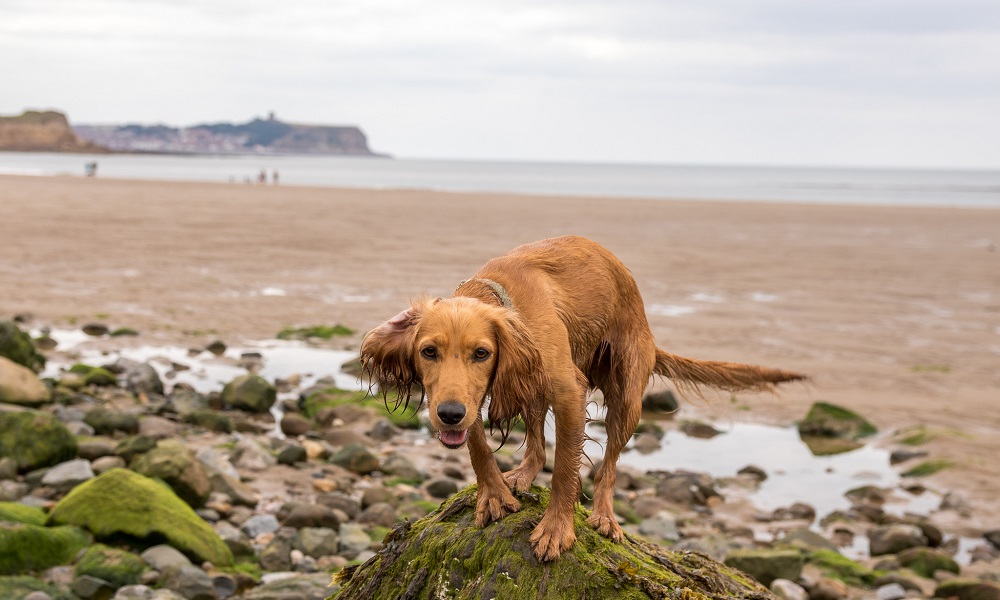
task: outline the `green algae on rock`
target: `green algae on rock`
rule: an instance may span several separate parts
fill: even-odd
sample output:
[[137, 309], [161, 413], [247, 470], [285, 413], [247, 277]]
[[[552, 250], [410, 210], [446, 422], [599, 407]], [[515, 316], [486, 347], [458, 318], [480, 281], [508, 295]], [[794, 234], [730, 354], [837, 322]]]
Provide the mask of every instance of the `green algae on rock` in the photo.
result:
[[143, 454], [138, 455], [131, 463], [131, 469], [150, 478], [159, 479], [168, 484], [178, 496], [194, 508], [202, 507], [213, 489], [207, 471], [191, 449], [181, 441], [165, 439], [158, 442], [154, 448]]
[[856, 440], [876, 434], [877, 428], [861, 416], [845, 408], [826, 402], [816, 402], [802, 421], [797, 425], [801, 440], [810, 448], [813, 454], [818, 456], [844, 453], [858, 448], [862, 445]]
[[49, 515], [49, 524], [72, 524], [86, 528], [101, 540], [122, 534], [143, 540], [157, 541], [166, 540], [177, 549], [199, 561], [207, 560], [218, 566], [231, 566], [233, 559], [231, 552], [215, 531], [166, 485], [129, 470], [120, 468], [110, 470], [76, 487], [53, 508]]
[[222, 392], [222, 399], [225, 404], [239, 410], [254, 413], [267, 413], [277, 400], [277, 389], [264, 379], [257, 375], [250, 374], [238, 377], [226, 384]]
[[395, 426], [406, 429], [419, 429], [421, 425], [417, 414], [420, 404], [419, 399], [414, 399], [407, 407], [405, 402], [397, 402], [395, 394], [390, 393], [384, 401], [380, 396], [368, 395], [358, 391], [345, 390], [334, 387], [329, 387], [312, 393], [300, 403], [304, 415], [311, 418], [316, 417], [324, 408], [333, 408], [343, 405], [352, 405], [370, 408], [378, 414], [385, 415]]
[[333, 598], [340, 600], [367, 598], [404, 598], [443, 597], [458, 599], [537, 597], [554, 598], [594, 598], [694, 600], [712, 598], [774, 598], [768, 590], [744, 574], [697, 553], [671, 551], [627, 535], [621, 544], [603, 537], [585, 522], [590, 513], [578, 505], [575, 510], [576, 544], [553, 563], [538, 563], [528, 539], [549, 501], [549, 491], [534, 485], [528, 493], [519, 494], [522, 509], [482, 529], [475, 525], [476, 485], [472, 485], [446, 501], [437, 511], [414, 523], [399, 523], [385, 539], [383, 551], [360, 566], [346, 568], [334, 578], [343, 588]]
[[43, 413], [31, 411], [0, 413], [0, 457], [10, 457], [15, 460], [19, 471], [24, 472], [43, 467], [52, 466], [73, 459], [77, 451], [77, 442], [75, 438], [63, 424], [53, 416]]
[[77, 561], [74, 571], [76, 576], [88, 575], [109, 582], [115, 588], [139, 583], [143, 574], [148, 568], [142, 558], [130, 552], [100, 544], [89, 546]]
[[89, 537], [83, 530], [73, 526], [48, 527], [19, 523], [0, 523], [0, 546], [3, 550], [0, 554], [0, 575], [20, 574], [42, 570], [71, 561], [74, 555], [89, 544]]
[[0, 321], [0, 355], [26, 367], [37, 373], [43, 370], [46, 360], [45, 356], [38, 352], [30, 336], [24, 332], [14, 323], [10, 321]]
[[19, 576], [0, 576], [0, 598], [23, 598], [34, 592], [43, 592], [52, 600], [76, 600], [76, 598], [67, 591], [61, 590], [57, 585], [43, 581], [35, 577], [18, 575]]
[[0, 502], [0, 521], [29, 524], [33, 525], [44, 526], [46, 521], [46, 514], [41, 508], [30, 506], [16, 502]]

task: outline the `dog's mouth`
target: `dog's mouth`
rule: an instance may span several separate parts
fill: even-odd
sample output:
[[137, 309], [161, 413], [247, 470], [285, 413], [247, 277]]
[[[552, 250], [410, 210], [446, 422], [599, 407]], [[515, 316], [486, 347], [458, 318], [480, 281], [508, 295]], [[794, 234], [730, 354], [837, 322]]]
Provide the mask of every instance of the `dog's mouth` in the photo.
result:
[[468, 435], [468, 429], [459, 431], [449, 430], [442, 430], [438, 432], [438, 437], [442, 444], [451, 449], [456, 449], [462, 446], [466, 442]]

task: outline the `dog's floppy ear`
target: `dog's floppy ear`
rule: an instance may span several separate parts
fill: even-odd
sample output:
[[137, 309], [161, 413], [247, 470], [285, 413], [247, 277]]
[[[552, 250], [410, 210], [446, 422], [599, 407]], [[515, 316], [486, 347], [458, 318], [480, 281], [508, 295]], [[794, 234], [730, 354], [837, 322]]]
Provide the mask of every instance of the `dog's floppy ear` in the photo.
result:
[[417, 327], [424, 309], [424, 303], [415, 303], [410, 307], [366, 334], [361, 346], [361, 361], [364, 371], [377, 386], [384, 397], [392, 390], [398, 394], [397, 402], [408, 400], [413, 385], [422, 385], [414, 364], [414, 349]]
[[507, 432], [517, 417], [530, 407], [534, 407], [544, 396], [549, 381], [543, 367], [541, 355], [524, 324], [516, 313], [505, 310], [506, 314], [495, 321], [497, 348], [496, 365], [490, 392], [491, 401], [488, 412], [490, 423], [499, 427], [502, 432]]

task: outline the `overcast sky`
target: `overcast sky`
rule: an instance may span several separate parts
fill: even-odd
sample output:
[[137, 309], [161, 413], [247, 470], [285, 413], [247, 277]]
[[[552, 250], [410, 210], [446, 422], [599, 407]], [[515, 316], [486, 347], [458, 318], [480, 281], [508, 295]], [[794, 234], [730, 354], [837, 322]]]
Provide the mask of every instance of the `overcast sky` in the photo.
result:
[[280, 119], [294, 122], [359, 125], [373, 149], [402, 157], [734, 164], [1000, 168], [1000, 0], [561, 0], [283, 0], [0, 0], [0, 114], [13, 115], [28, 107], [65, 110], [73, 123], [159, 122], [176, 125], [247, 120], [274, 110]]

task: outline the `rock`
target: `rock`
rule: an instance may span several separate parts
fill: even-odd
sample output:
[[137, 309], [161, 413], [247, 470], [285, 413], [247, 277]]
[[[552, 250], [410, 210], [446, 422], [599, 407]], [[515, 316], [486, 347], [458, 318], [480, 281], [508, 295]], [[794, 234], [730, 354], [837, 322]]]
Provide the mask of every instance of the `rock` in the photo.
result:
[[423, 480], [424, 476], [409, 459], [399, 453], [391, 455], [384, 460], [380, 468], [383, 473], [418, 482]]
[[203, 506], [212, 488], [207, 472], [192, 450], [182, 442], [177, 440], [161, 440], [152, 450], [137, 457], [131, 464], [132, 470], [148, 477], [159, 479], [168, 484], [180, 498], [195, 508]]
[[822, 577], [811, 586], [809, 592], [810, 600], [841, 600], [847, 597], [849, 591], [846, 585], [841, 581], [827, 577]]
[[177, 497], [169, 487], [134, 472], [124, 469], [113, 469], [76, 487], [53, 507], [49, 515], [49, 524], [71, 524], [87, 528], [100, 540], [120, 534], [141, 538], [157, 535], [178, 549], [200, 560], [207, 560], [216, 565], [225, 566], [232, 564], [232, 556], [227, 547], [209, 525], [199, 517], [190, 506]]
[[339, 588], [337, 584], [331, 584], [329, 574], [325, 573], [298, 575], [263, 584], [243, 594], [243, 600], [323, 600], [329, 596], [335, 595]]
[[51, 392], [32, 370], [7, 358], [0, 356], [0, 402], [32, 407], [37, 407], [47, 403], [51, 400]]
[[875, 434], [878, 430], [872, 424], [854, 412], [839, 406], [824, 402], [818, 402], [813, 404], [808, 414], [798, 425], [798, 430], [801, 437], [816, 437], [855, 440]]
[[97, 435], [112, 435], [117, 432], [122, 432], [126, 434], [136, 434], [139, 430], [139, 420], [136, 415], [127, 413], [115, 412], [102, 407], [98, 407], [88, 411], [83, 421], [91, 426]]
[[368, 549], [371, 545], [372, 541], [365, 527], [359, 524], [351, 523], [341, 525], [339, 533], [340, 543], [340, 553], [348, 558], [352, 558], [358, 553]]
[[379, 462], [378, 457], [365, 447], [358, 444], [349, 444], [341, 449], [329, 458], [329, 462], [337, 465], [356, 473], [363, 475], [371, 473], [379, 468]]
[[337, 529], [340, 525], [340, 521], [334, 510], [326, 506], [315, 504], [308, 504], [295, 507], [281, 523], [282, 526], [298, 529], [306, 527], [319, 527]]
[[396, 510], [392, 505], [387, 503], [376, 503], [366, 508], [358, 515], [357, 520], [362, 523], [366, 523], [388, 527], [392, 526], [397, 521]]
[[215, 448], [206, 446], [198, 449], [195, 453], [196, 458], [210, 474], [219, 473], [236, 480], [240, 480], [240, 475], [230, 460], [228, 452]]
[[923, 546], [927, 546], [927, 539], [920, 527], [914, 525], [897, 523], [874, 528], [869, 534], [870, 552], [871, 556], [877, 556], [897, 553], [908, 548]]
[[103, 336], [109, 334], [110, 329], [107, 325], [99, 323], [87, 323], [82, 326], [81, 329], [85, 334], [95, 337]]
[[215, 432], [228, 433], [234, 431], [234, 425], [232, 419], [228, 416], [215, 410], [205, 409], [200, 409], [187, 414], [184, 418], [185, 422]]
[[29, 369], [36, 373], [43, 370], [46, 360], [42, 354], [38, 353], [29, 335], [21, 330], [16, 324], [10, 321], [0, 321], [0, 356]]
[[283, 433], [288, 436], [295, 437], [306, 434], [312, 429], [312, 424], [310, 420], [298, 414], [290, 413], [284, 415], [280, 423], [280, 428]]
[[292, 569], [291, 552], [291, 542], [290, 535], [283, 535], [284, 531], [279, 531], [261, 552], [259, 562], [262, 568], [268, 571], [288, 571]]
[[146, 585], [140, 584], [134, 584], [121, 587], [116, 591], [112, 600], [152, 600], [153, 596], [153, 589]]
[[193, 389], [183, 387], [175, 386], [168, 396], [162, 408], [162, 412], [171, 412], [178, 415], [183, 420], [188, 420], [189, 416], [199, 411], [209, 410], [208, 398]]
[[23, 600], [52, 600], [52, 595], [49, 594], [43, 591], [34, 591], [30, 593], [23, 597]]
[[117, 386], [117, 377], [108, 370], [100, 367], [92, 367], [83, 376], [83, 381], [84, 385], [101, 386]]
[[77, 442], [64, 425], [51, 415], [30, 411], [0, 413], [0, 457], [9, 457], [16, 462], [18, 471], [23, 472], [54, 465], [74, 458], [77, 451]]
[[232, 478], [222, 473], [215, 473], [210, 476], [210, 480], [213, 491], [225, 494], [236, 504], [253, 508], [259, 503], [259, 497], [254, 490], [237, 479]]
[[649, 411], [665, 413], [675, 413], [679, 408], [679, 404], [673, 392], [669, 390], [663, 390], [663, 391], [647, 393], [642, 400], [642, 408]]
[[92, 461], [102, 457], [115, 455], [115, 449], [117, 445], [114, 441], [106, 438], [97, 438], [78, 441], [78, 449], [77, 453], [79, 457]]
[[339, 537], [335, 529], [324, 527], [304, 527], [297, 532], [292, 540], [292, 547], [313, 558], [319, 558], [326, 555], [336, 555], [339, 549]]
[[928, 578], [933, 578], [936, 571], [945, 571], [958, 574], [960, 570], [958, 563], [944, 551], [925, 547], [913, 547], [900, 551], [897, 555], [897, 560], [902, 567], [908, 568], [919, 575]]
[[798, 551], [784, 550], [768, 550], [749, 549], [732, 551], [725, 558], [724, 563], [749, 574], [764, 585], [769, 585], [776, 579], [797, 580], [801, 574], [804, 562], [802, 556]]
[[906, 597], [907, 591], [903, 586], [898, 583], [890, 583], [877, 588], [876, 592], [877, 600], [901, 600]]
[[809, 595], [803, 587], [794, 582], [784, 579], [779, 578], [773, 580], [770, 585], [770, 589], [776, 596], [782, 600], [809, 600]]
[[1000, 600], [1000, 583], [962, 577], [956, 577], [941, 582], [937, 587], [934, 593], [934, 598], [955, 598], [959, 600]]
[[787, 531], [781, 541], [797, 549], [809, 551], [822, 550], [828, 550], [839, 553], [839, 547], [818, 533], [808, 528], [805, 527]]
[[1000, 550], [1000, 529], [996, 529], [984, 532], [983, 537], [996, 549]]
[[119, 442], [115, 449], [115, 453], [126, 461], [130, 462], [137, 456], [145, 453], [155, 448], [157, 444], [157, 440], [148, 436], [137, 435], [129, 437]]
[[157, 372], [151, 365], [123, 358], [119, 358], [114, 365], [115, 370], [125, 374], [125, 383], [128, 390], [135, 394], [149, 395], [153, 394], [160, 395], [164, 394], [164, 386]]
[[300, 462], [306, 462], [308, 459], [308, 455], [305, 447], [294, 443], [289, 443], [280, 450], [277, 456], [277, 461], [279, 464], [290, 465], [290, 466]]
[[0, 570], [0, 574], [13, 574], [44, 570], [50, 567], [70, 562], [79, 551], [88, 545], [89, 539], [85, 531], [73, 526], [51, 527], [21, 523], [4, 523], [0, 528]]
[[192, 565], [175, 565], [164, 571], [159, 580], [159, 585], [170, 590], [174, 591], [187, 600], [216, 600], [216, 596], [211, 578], [201, 569]]
[[276, 388], [262, 378], [256, 375], [251, 374], [238, 377], [225, 385], [222, 394], [222, 399], [226, 404], [236, 409], [254, 413], [267, 413], [276, 400]]
[[660, 439], [653, 435], [646, 433], [641, 433], [636, 435], [633, 444], [634, 449], [641, 454], [650, 454], [659, 450], [662, 446]]
[[233, 451], [233, 464], [238, 468], [253, 471], [263, 471], [277, 464], [277, 460], [271, 453], [271, 452], [250, 438], [244, 438], [238, 441]]
[[342, 511], [351, 519], [355, 518], [359, 514], [362, 507], [358, 501], [342, 493], [334, 492], [333, 493], [323, 494], [319, 495], [316, 500], [319, 504]]
[[224, 573], [214, 573], [211, 577], [213, 588], [218, 598], [230, 598], [239, 590], [240, 584], [236, 576], [231, 575]]
[[920, 450], [898, 449], [891, 452], [890, 457], [890, 465], [896, 465], [916, 458], [920, 458], [928, 456], [928, 452]]
[[227, 345], [220, 340], [216, 340], [205, 346], [205, 350], [216, 356], [220, 356], [224, 354], [227, 349]]
[[761, 468], [754, 465], [748, 465], [737, 471], [737, 474], [750, 476], [760, 482], [765, 481], [768, 477], [767, 473]]
[[240, 528], [248, 537], [252, 539], [262, 534], [275, 532], [279, 529], [280, 525], [275, 515], [265, 514], [253, 516], [243, 523]]
[[16, 501], [27, 495], [31, 488], [25, 483], [5, 480], [0, 482], [0, 501], [7, 502]]
[[176, 422], [157, 416], [145, 416], [139, 420], [139, 434], [146, 435], [155, 439], [161, 439], [175, 437], [178, 435], [180, 427]]
[[48, 470], [42, 478], [41, 483], [62, 492], [68, 491], [79, 484], [94, 477], [95, 475], [90, 462], [83, 459], [75, 459], [57, 465]]
[[[357, 568], [342, 571], [339, 600], [362, 598], [435, 597], [449, 594], [456, 582], [460, 582], [462, 594], [467, 597], [523, 598], [527, 595], [543, 597], [557, 595], [568, 598], [672, 597], [677, 589], [687, 589], [690, 595], [746, 597], [755, 594], [767, 594], [766, 590], [726, 567], [697, 554], [672, 552], [627, 536], [622, 543], [611, 542], [583, 523], [588, 513], [578, 505], [575, 509], [577, 544], [553, 563], [540, 564], [535, 560], [529, 539], [534, 524], [539, 521], [548, 501], [549, 491], [536, 486], [521, 496], [521, 510], [493, 523], [488, 537], [474, 523], [475, 489], [470, 487], [456, 494], [437, 511], [413, 525], [401, 523], [387, 537], [385, 546], [377, 556]], [[466, 574], [462, 556], [476, 556], [477, 567], [473, 575]]]
[[185, 555], [175, 548], [169, 545], [164, 544], [160, 544], [146, 549], [141, 555], [142, 560], [154, 569], [161, 572], [165, 571], [168, 568], [177, 565], [192, 565], [191, 561]]
[[680, 535], [677, 528], [676, 519], [673, 514], [667, 511], [661, 511], [654, 516], [642, 520], [639, 525], [639, 533], [651, 539], [655, 542], [660, 543], [663, 541], [674, 542], [680, 540]]
[[689, 506], [693, 504], [705, 505], [709, 497], [720, 496], [714, 488], [714, 484], [710, 476], [701, 474], [678, 472], [668, 477], [656, 485], [656, 492], [657, 496], [673, 503]]
[[99, 578], [88, 575], [83, 575], [74, 579], [71, 589], [76, 596], [85, 600], [108, 600], [114, 593], [115, 589], [109, 582]]
[[138, 584], [144, 571], [148, 568], [141, 558], [127, 551], [100, 544], [96, 544], [88, 547], [76, 562], [75, 571], [76, 576], [91, 576], [106, 581], [115, 589], [128, 585]]
[[459, 490], [457, 484], [453, 479], [447, 478], [436, 478], [429, 481], [425, 484], [424, 488], [432, 497], [442, 499], [447, 498], [454, 494]]
[[811, 506], [802, 502], [797, 502], [788, 507], [781, 507], [772, 512], [771, 519], [774, 521], [799, 520], [805, 520], [810, 522], [814, 520], [816, 516], [815, 509]]
[[400, 433], [400, 429], [393, 424], [388, 418], [381, 418], [372, 427], [368, 434], [372, 439], [383, 442], [391, 439]]
[[12, 457], [4, 456], [0, 460], [0, 480], [10, 480], [16, 478], [18, 471], [18, 466], [16, 461]]
[[710, 439], [722, 433], [709, 424], [696, 421], [684, 421], [680, 427], [681, 431], [690, 437], [701, 439]]

